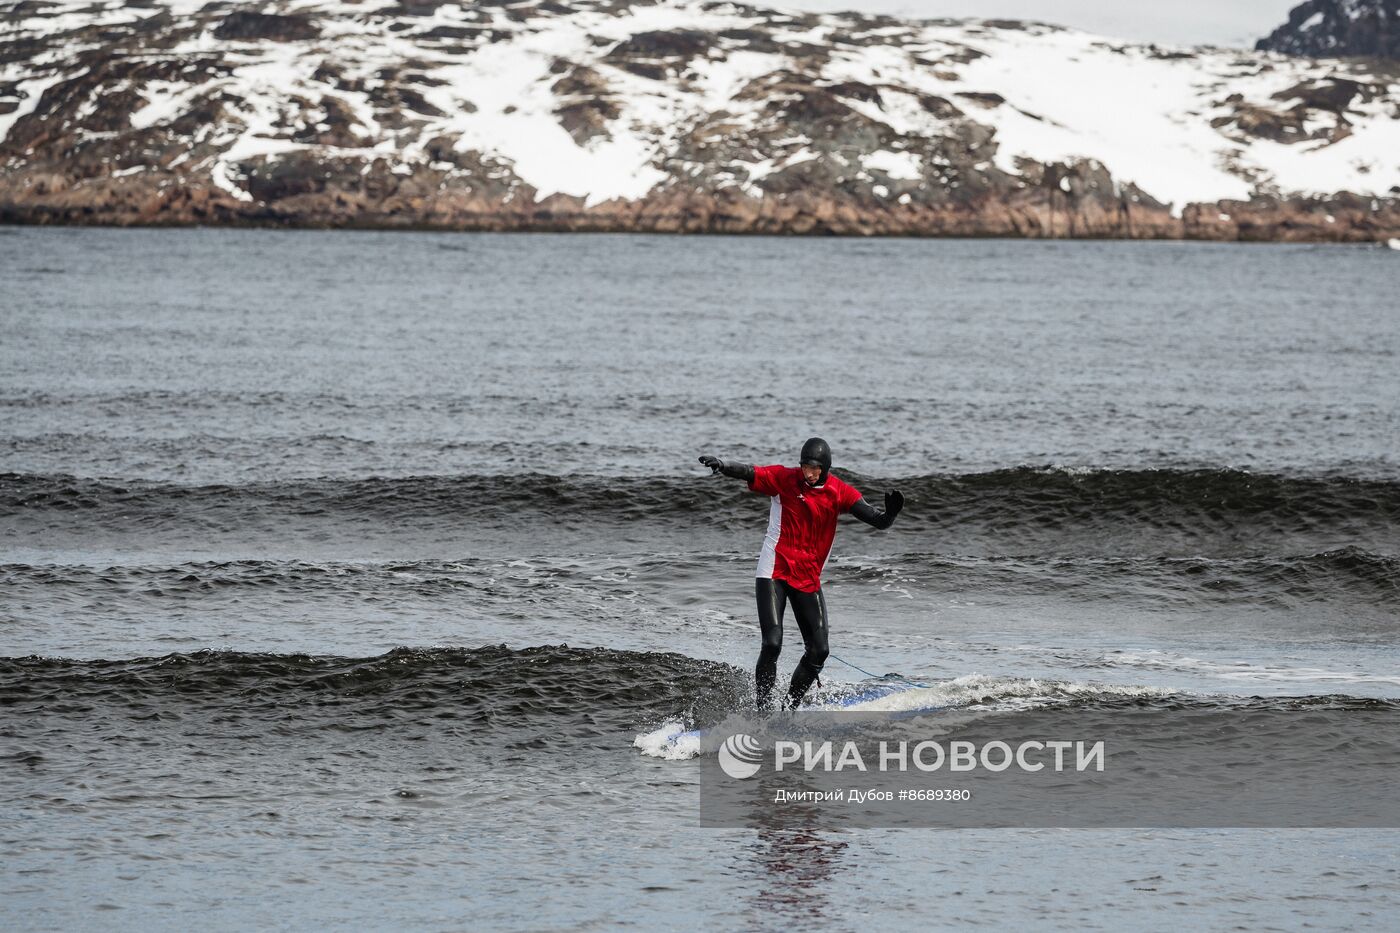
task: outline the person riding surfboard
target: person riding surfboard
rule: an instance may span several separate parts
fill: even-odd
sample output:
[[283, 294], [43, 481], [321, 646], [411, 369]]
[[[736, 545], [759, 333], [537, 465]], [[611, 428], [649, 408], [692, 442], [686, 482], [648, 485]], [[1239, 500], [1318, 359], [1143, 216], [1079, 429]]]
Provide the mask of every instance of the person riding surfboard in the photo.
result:
[[782, 621], [786, 603], [791, 603], [804, 643], [804, 653], [792, 675], [787, 696], [787, 706], [797, 708], [828, 658], [828, 615], [820, 578], [833, 542], [839, 515], [848, 512], [863, 522], [879, 529], [889, 528], [904, 506], [903, 494], [896, 490], [885, 493], [883, 510], [869, 503], [856, 489], [831, 473], [832, 457], [828, 443], [815, 436], [802, 445], [798, 468], [779, 465], [755, 466], [705, 455], [698, 459], [715, 474], [745, 480], [752, 492], [770, 497], [769, 523], [757, 565], [756, 594], [762, 643], [755, 671], [756, 700], [760, 711], [771, 708], [771, 696], [776, 680], [776, 663], [782, 648]]

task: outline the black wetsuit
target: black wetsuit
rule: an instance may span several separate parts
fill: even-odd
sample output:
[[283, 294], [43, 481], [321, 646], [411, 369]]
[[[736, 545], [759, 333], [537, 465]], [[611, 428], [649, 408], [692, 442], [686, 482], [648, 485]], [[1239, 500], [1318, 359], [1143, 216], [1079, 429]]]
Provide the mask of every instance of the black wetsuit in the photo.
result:
[[771, 694], [776, 681], [776, 663], [782, 648], [784, 607], [790, 602], [804, 642], [804, 653], [793, 673], [788, 692], [788, 705], [796, 706], [819, 675], [829, 654], [828, 641], [828, 619], [824, 595], [820, 588], [812, 593], [801, 592], [785, 581], [768, 578], [756, 578], [757, 604], [762, 643], [755, 671], [756, 700], [761, 709], [771, 705]]

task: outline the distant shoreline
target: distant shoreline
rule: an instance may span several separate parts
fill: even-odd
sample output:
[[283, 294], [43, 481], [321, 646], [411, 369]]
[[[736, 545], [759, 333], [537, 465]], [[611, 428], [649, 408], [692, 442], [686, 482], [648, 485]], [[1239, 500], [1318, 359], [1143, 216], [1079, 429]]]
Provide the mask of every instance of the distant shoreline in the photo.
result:
[[1400, 200], [1344, 195], [1331, 199], [1260, 201], [1189, 205], [1178, 218], [1163, 208], [1047, 195], [964, 206], [881, 209], [826, 197], [797, 195], [782, 202], [744, 198], [723, 201], [693, 197], [666, 197], [635, 202], [613, 201], [586, 209], [580, 199], [556, 194], [531, 205], [467, 203], [452, 198], [391, 212], [372, 210], [348, 211], [329, 197], [302, 203], [297, 210], [274, 204], [247, 204], [205, 189], [191, 189], [172, 204], [163, 197], [153, 205], [150, 192], [105, 185], [90, 198], [70, 189], [62, 197], [34, 201], [0, 200], [0, 225], [17, 226], [292, 229], [445, 232], [621, 233], [648, 234], [1093, 240], [1157, 240], [1280, 243], [1383, 243], [1400, 237]]

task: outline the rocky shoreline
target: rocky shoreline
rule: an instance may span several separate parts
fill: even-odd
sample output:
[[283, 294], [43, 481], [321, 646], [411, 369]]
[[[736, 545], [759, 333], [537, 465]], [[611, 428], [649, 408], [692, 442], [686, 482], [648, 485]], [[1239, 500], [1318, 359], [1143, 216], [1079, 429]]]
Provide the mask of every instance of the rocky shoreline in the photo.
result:
[[633, 233], [1205, 240], [1209, 241], [1350, 243], [1381, 242], [1400, 237], [1400, 200], [1342, 196], [1333, 199], [1228, 201], [1212, 204], [1191, 204], [1176, 217], [1165, 208], [1047, 188], [1020, 191], [1014, 199], [937, 206], [876, 204], [797, 191], [780, 198], [754, 198], [730, 192], [657, 194], [635, 202], [613, 201], [589, 207], [579, 198], [556, 194], [531, 204], [518, 197], [508, 201], [448, 192], [429, 197], [406, 188], [372, 200], [357, 192], [325, 192], [298, 197], [295, 202], [247, 203], [213, 186], [185, 186], [118, 179], [93, 181], [74, 187], [59, 184], [36, 193], [7, 191], [0, 181], [0, 223], [14, 225], [143, 226], [224, 226], [281, 228], [539, 232], [629, 232]]

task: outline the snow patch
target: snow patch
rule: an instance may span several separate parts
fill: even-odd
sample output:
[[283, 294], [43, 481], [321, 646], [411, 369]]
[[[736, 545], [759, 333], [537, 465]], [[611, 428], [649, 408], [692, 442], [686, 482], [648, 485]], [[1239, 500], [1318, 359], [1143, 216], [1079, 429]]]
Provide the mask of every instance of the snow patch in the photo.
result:
[[891, 179], [908, 180], [918, 180], [922, 178], [922, 161], [917, 155], [906, 152], [895, 152], [880, 150], [864, 157], [863, 163], [866, 168], [882, 172]]
[[[75, 77], [82, 72], [70, 76], [60, 72], [52, 75], [22, 80], [16, 86], [13, 95], [20, 97], [16, 109], [7, 114], [0, 114], [0, 141], [4, 140], [15, 123], [35, 110], [44, 93], [53, 86], [70, 77]], [[4, 72], [0, 72], [0, 77], [5, 77]]]

